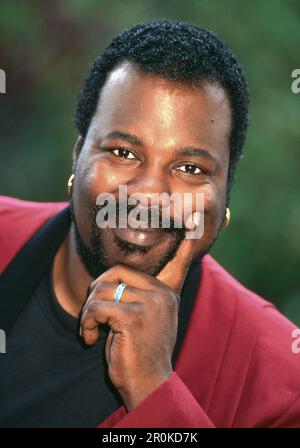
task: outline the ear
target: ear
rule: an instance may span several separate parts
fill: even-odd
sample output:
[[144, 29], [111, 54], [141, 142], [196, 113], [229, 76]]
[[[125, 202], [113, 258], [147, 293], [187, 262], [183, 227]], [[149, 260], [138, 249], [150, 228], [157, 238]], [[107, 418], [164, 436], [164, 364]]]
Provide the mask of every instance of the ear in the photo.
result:
[[75, 144], [73, 148], [72, 156], [73, 162], [73, 170], [72, 170], [74, 173], [76, 165], [78, 157], [82, 148], [84, 141], [83, 137], [80, 134], [76, 140]]

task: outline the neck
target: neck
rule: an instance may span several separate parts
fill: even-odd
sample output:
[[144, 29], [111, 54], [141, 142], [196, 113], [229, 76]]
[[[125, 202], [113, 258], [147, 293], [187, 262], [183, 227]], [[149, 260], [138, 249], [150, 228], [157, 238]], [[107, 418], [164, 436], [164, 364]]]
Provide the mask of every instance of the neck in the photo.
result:
[[76, 246], [73, 229], [73, 224], [71, 224], [70, 229], [63, 243], [60, 247], [54, 259], [53, 272], [53, 288], [58, 301], [64, 310], [73, 316], [78, 318], [85, 302], [86, 302], [88, 289], [91, 283], [94, 279], [90, 276], [84, 268], [76, 251]]

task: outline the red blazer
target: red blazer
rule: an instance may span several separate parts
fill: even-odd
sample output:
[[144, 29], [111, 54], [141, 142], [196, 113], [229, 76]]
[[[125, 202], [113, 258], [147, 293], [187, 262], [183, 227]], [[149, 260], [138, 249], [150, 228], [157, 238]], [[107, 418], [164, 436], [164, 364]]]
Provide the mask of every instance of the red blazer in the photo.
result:
[[[183, 343], [176, 362], [175, 369], [171, 376], [135, 408], [128, 413], [123, 405], [99, 425], [103, 428], [120, 428], [135, 427], [156, 428], [163, 427], [167, 428], [242, 427], [300, 427], [300, 354], [293, 353], [292, 348], [293, 339], [291, 334], [295, 326], [276, 310], [274, 306], [243, 286], [221, 267], [210, 255], [203, 257], [201, 282]], [[0, 197], [0, 272], [4, 269], [28, 240], [42, 225], [52, 215], [66, 207], [67, 203], [32, 203], [4, 197]]]

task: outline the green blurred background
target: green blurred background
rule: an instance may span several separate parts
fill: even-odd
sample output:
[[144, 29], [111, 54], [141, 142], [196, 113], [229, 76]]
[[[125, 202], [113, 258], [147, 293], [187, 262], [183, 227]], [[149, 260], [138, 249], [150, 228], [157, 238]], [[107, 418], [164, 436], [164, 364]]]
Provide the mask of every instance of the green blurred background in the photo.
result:
[[213, 255], [235, 276], [248, 287], [276, 304], [283, 313], [300, 327], [300, 177], [300, 95], [291, 92], [291, 70], [300, 67], [300, 1], [252, 0], [251, 2], [206, 0], [136, 1], [57, 0], [47, 1], [1, 0], [0, 5], [0, 68], [7, 72], [7, 94], [0, 94], [0, 193], [25, 199], [41, 201], [67, 200], [66, 184], [71, 168], [71, 150], [77, 134], [71, 120], [83, 77], [88, 65], [121, 29], [139, 22], [156, 18], [168, 18], [192, 22], [219, 34], [238, 56], [247, 76], [251, 93], [250, 127], [244, 157], [239, 167], [231, 201], [232, 220], [229, 228], [225, 230], [213, 249]]

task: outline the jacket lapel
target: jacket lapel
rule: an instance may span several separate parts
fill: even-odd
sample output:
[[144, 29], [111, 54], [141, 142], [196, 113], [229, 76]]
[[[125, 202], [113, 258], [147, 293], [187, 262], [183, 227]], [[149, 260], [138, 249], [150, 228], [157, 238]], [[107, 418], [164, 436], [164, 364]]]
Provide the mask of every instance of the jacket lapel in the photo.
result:
[[0, 328], [4, 330], [8, 334], [14, 323], [34, 291], [39, 282], [48, 270], [56, 252], [66, 236], [70, 223], [70, 212], [68, 207], [53, 217], [29, 240], [18, 254], [9, 264], [1, 275], [0, 282]]

